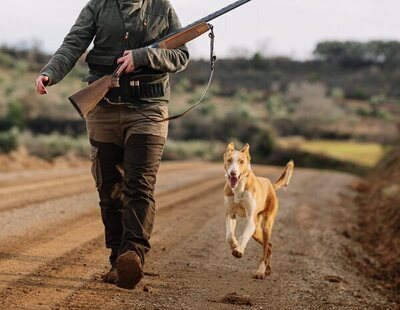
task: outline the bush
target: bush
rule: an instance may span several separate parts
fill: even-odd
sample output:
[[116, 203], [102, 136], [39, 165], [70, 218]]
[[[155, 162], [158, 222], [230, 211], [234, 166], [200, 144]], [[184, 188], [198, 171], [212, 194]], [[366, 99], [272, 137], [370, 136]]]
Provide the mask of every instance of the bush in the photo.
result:
[[5, 53], [1, 52], [0, 53], [0, 65], [1, 67], [12, 68], [14, 67], [15, 59], [11, 56]]
[[12, 151], [18, 148], [19, 141], [18, 136], [19, 138], [19, 130], [16, 128], [12, 128], [11, 130], [4, 132], [0, 132], [0, 152], [5, 153], [7, 153]]
[[9, 128], [16, 127], [21, 129], [26, 126], [25, 125], [25, 110], [23, 106], [20, 101], [16, 100], [13, 101], [9, 103], [7, 113], [5, 117], [1, 122], [2, 122], [4, 127]]
[[225, 149], [225, 144], [220, 142], [212, 142], [199, 140], [189, 141], [180, 141], [168, 140], [164, 150], [163, 159], [168, 160], [176, 160], [199, 159], [213, 161], [220, 160]]
[[47, 159], [51, 159], [58, 156], [64, 155], [68, 153], [73, 153], [79, 156], [84, 157], [88, 157], [89, 151], [89, 144], [87, 138], [82, 136], [77, 138], [73, 138], [69, 136], [61, 135], [57, 133], [54, 133], [50, 135], [40, 135], [34, 136], [29, 133], [25, 133], [21, 138], [21, 144], [25, 146], [29, 153], [29, 154], [37, 156], [41, 158]]
[[258, 163], [266, 163], [269, 156], [275, 151], [276, 147], [276, 137], [275, 133], [272, 128], [268, 127], [259, 131], [254, 137], [251, 142], [251, 146], [252, 150], [251, 152], [253, 160]]

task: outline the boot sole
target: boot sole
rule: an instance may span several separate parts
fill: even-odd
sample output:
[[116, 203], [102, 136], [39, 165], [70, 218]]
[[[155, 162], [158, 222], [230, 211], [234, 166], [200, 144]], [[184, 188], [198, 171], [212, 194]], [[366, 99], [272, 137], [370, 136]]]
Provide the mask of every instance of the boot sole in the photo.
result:
[[140, 259], [137, 254], [131, 251], [128, 251], [118, 257], [117, 262], [117, 267], [118, 277], [117, 286], [121, 288], [128, 289], [134, 289], [137, 284], [139, 283], [143, 276], [143, 272]]

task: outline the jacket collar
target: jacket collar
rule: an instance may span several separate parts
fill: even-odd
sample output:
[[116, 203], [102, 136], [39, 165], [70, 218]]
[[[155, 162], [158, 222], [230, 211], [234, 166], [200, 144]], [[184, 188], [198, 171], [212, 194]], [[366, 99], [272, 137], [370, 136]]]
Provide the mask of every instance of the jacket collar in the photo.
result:
[[122, 8], [130, 7], [129, 11], [128, 12], [129, 15], [141, 9], [143, 5], [145, 0], [117, 0], [121, 7]]

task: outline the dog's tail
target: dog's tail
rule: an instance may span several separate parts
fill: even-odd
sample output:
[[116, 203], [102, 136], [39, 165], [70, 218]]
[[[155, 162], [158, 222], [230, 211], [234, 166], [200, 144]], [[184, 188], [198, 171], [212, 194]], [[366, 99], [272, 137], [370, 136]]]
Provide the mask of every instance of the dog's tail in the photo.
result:
[[284, 187], [285, 190], [288, 185], [292, 176], [294, 168], [294, 163], [292, 159], [290, 162], [288, 162], [284, 171], [277, 181], [275, 181], [273, 185], [275, 190], [277, 190], [283, 187]]

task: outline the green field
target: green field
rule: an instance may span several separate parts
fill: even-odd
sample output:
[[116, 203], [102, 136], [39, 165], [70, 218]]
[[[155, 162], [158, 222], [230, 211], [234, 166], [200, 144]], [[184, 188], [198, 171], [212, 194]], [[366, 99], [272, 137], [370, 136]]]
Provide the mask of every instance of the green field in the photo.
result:
[[284, 138], [279, 140], [279, 145], [283, 148], [293, 148], [315, 154], [322, 154], [333, 158], [358, 164], [363, 166], [370, 167], [374, 166], [382, 157], [384, 155], [385, 149], [382, 145], [375, 143], [365, 143], [350, 141], [313, 140], [296, 139], [288, 138]]

